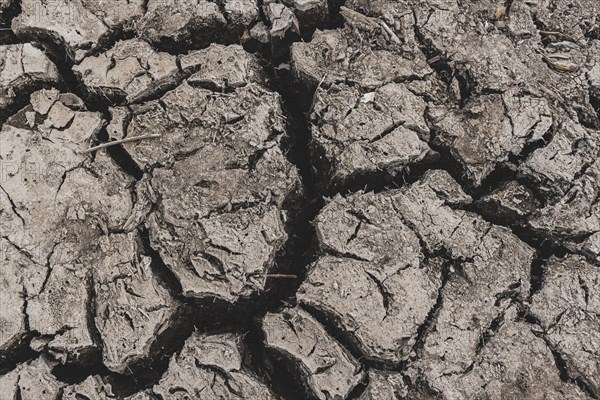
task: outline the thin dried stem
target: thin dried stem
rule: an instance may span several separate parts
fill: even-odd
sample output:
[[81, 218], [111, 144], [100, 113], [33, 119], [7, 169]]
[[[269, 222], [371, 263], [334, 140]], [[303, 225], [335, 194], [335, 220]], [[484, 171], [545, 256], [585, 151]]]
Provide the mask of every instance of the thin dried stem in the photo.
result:
[[161, 138], [163, 136], [159, 134], [152, 134], [150, 135], [146, 135], [131, 137], [123, 139], [117, 140], [99, 145], [82, 151], [83, 154], [91, 153], [99, 150], [117, 145], [132, 142], [144, 140], [149, 139]]
[[557, 31], [553, 31], [539, 30], [538, 32], [542, 34], [549, 35], [562, 35], [562, 33]]
[[262, 276], [268, 278], [287, 279], [298, 279], [298, 276], [293, 274], [261, 274], [258, 276]]

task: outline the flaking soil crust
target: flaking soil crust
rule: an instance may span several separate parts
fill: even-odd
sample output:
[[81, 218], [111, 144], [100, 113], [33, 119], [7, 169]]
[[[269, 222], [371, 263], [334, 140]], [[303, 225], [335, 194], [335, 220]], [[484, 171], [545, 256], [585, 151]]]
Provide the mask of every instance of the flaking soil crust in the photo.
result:
[[91, 400], [276, 399], [363, 400], [414, 399], [599, 399], [600, 393], [600, 4], [595, 0], [485, 1], [435, 0], [120, 0], [116, 2], [0, 0], [0, 400]]

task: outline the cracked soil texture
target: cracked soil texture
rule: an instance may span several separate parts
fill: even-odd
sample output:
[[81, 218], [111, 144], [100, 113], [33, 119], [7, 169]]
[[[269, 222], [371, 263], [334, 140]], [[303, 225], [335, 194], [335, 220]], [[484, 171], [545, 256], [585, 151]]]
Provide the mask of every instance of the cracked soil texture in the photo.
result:
[[0, 0], [0, 400], [271, 400], [471, 400], [600, 399], [600, 2], [596, 0], [163, 0]]

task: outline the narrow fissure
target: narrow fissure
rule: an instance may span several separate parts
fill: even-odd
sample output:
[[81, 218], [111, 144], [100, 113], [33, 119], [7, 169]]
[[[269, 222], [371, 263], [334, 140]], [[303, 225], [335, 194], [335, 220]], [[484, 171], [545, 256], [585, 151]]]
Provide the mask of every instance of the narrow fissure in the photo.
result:
[[391, 371], [403, 371], [407, 365], [407, 361], [402, 361], [398, 363], [388, 361], [384, 361], [367, 357], [362, 350], [358, 341], [353, 334], [342, 328], [343, 324], [337, 320], [337, 317], [331, 313], [317, 308], [308, 304], [301, 303], [300, 307], [310, 314], [318, 323], [322, 325], [325, 331], [338, 343], [345, 349], [365, 368], [372, 368]]
[[436, 302], [429, 312], [423, 324], [418, 328], [415, 341], [413, 348], [413, 352], [415, 355], [415, 359], [420, 358], [428, 334], [435, 325], [439, 312], [443, 305], [443, 293], [451, 274], [452, 267], [458, 263], [456, 261], [452, 261], [447, 257], [441, 271], [441, 284], [438, 290], [438, 294]]
[[39, 356], [38, 352], [33, 350], [30, 346], [31, 341], [36, 337], [35, 333], [29, 333], [16, 344], [5, 350], [0, 355], [0, 375], [5, 374], [15, 369], [19, 365], [30, 361]]
[[[584, 380], [579, 377], [573, 378], [569, 373], [568, 363], [558, 349], [555, 348], [546, 336], [546, 332], [539, 332], [532, 330], [535, 335], [543, 340], [550, 351], [554, 359], [558, 374], [563, 382], [572, 383], [576, 385], [592, 399], [598, 399], [594, 391]], [[531, 314], [527, 314], [524, 319], [531, 324], [541, 327], [541, 323]]]

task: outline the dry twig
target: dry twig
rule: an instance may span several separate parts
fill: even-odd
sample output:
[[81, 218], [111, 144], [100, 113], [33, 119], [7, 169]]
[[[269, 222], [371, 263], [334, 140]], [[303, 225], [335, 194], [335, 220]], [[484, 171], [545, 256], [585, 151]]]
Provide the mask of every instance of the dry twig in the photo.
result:
[[150, 135], [145, 135], [132, 137], [114, 141], [102, 144], [82, 151], [83, 154], [91, 153], [99, 150], [117, 145], [132, 142], [150, 139], [160, 138], [163, 137], [159, 134], [152, 134]]

